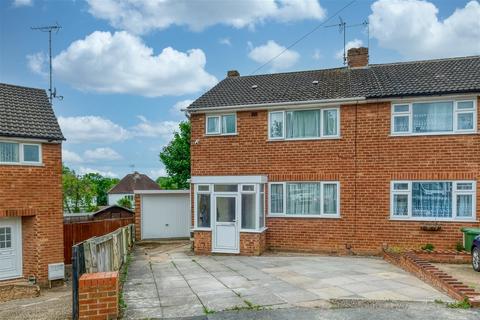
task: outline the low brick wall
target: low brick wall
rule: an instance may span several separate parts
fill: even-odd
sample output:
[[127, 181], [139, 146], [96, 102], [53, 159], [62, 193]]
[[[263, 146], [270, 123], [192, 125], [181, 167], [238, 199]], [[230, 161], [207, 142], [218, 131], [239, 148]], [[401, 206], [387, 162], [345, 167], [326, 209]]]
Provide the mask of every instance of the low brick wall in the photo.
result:
[[248, 256], [258, 256], [262, 254], [266, 249], [266, 231], [260, 233], [256, 233], [240, 232], [240, 254]]
[[194, 253], [200, 255], [208, 255], [212, 253], [211, 245], [212, 245], [211, 231], [195, 231], [194, 234]]
[[38, 285], [34, 285], [27, 283], [23, 282], [18, 282], [18, 280], [13, 281], [0, 284], [0, 303], [3, 302], [16, 299], [32, 298], [40, 295], [40, 289]]
[[462, 300], [467, 299], [472, 306], [480, 307], [480, 293], [469, 287], [445, 272], [440, 270], [427, 261], [419, 257], [413, 252], [408, 252], [403, 254], [399, 254], [384, 252], [384, 259], [389, 262], [400, 267], [447, 294], [454, 299], [462, 301]]
[[432, 263], [437, 263], [460, 264], [467, 264], [471, 263], [471, 258], [472, 260], [471, 254], [465, 251], [460, 252], [453, 250], [428, 251], [422, 250], [414, 250], [413, 253], [418, 257]]
[[79, 280], [79, 319], [91, 319], [96, 320], [113, 319], [117, 319], [118, 315], [119, 273], [117, 272], [102, 272], [98, 273], [88, 273], [81, 276]]

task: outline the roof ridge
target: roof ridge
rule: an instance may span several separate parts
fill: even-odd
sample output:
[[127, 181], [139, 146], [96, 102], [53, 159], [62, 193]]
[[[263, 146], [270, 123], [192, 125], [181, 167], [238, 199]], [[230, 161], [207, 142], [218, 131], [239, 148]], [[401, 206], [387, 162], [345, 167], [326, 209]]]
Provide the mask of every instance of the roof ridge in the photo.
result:
[[443, 61], [460, 60], [464, 60], [480, 58], [480, 55], [474, 55], [470, 56], [452, 57], [445, 58], [427, 59], [421, 60], [403, 61], [387, 63], [371, 64], [368, 65], [373, 67], [378, 66], [399, 65], [408, 64], [421, 63], [438, 62]]
[[46, 92], [46, 89], [39, 88], [35, 87], [21, 86], [23, 85], [12, 84], [8, 83], [0, 82], [0, 85], [8, 86], [13, 87], [22, 88], [26, 89], [37, 90], [41, 91]]
[[337, 70], [343, 70], [348, 68], [344, 66], [345, 67], [336, 67], [323, 69], [319, 69], [301, 70], [284, 72], [272, 73], [268, 73], [253, 75], [247, 75], [229, 78], [228, 77], [223, 79], [222, 81], [226, 79], [231, 79], [246, 78], [259, 77], [275, 75], [291, 74], [298, 73], [304, 73], [320, 71]]

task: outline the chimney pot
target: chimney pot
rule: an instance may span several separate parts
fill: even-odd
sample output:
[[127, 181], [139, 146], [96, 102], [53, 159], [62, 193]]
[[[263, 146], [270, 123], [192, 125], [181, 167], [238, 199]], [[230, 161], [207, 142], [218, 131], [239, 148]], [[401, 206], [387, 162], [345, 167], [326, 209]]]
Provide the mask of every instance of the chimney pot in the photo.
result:
[[239, 77], [240, 75], [240, 73], [236, 70], [229, 70], [227, 73], [227, 77], [230, 78], [235, 77]]
[[353, 68], [358, 68], [367, 67], [369, 63], [369, 57], [368, 48], [364, 47], [360, 47], [358, 48], [353, 48], [349, 49], [347, 53], [347, 57], [348, 67]]

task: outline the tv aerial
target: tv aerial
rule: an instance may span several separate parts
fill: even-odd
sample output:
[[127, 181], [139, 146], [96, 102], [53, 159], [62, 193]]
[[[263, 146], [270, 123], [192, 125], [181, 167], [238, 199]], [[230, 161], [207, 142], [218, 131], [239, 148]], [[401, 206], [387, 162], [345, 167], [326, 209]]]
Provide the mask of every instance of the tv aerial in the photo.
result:
[[342, 18], [343, 17], [339, 17], [339, 22], [340, 23], [331, 25], [325, 26], [327, 28], [338, 27], [339, 31], [339, 33], [343, 34], [343, 63], [345, 64], [347, 63], [346, 46], [346, 29], [356, 27], [363, 26], [367, 28], [367, 36], [368, 42], [367, 46], [369, 50], [369, 23], [366, 19], [364, 22], [356, 24], [350, 25], [347, 24]]

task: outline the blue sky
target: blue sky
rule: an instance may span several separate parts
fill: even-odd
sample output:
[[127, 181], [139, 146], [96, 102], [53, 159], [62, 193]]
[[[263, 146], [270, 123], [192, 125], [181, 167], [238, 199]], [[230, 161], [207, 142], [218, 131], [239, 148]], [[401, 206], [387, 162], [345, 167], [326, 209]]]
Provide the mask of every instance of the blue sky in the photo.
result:
[[[186, 118], [179, 110], [223, 78], [227, 70], [236, 69], [243, 75], [249, 74], [303, 35], [322, 23], [351, 1], [295, 0], [187, 1], [75, 0], [2, 0], [0, 4], [0, 82], [43, 88], [48, 88], [46, 53], [48, 49], [47, 34], [31, 30], [30, 26], [42, 26], [58, 22], [63, 28], [53, 36], [54, 80], [58, 93], [64, 97], [63, 101], [54, 100], [54, 108], [67, 140], [63, 146], [63, 157], [66, 164], [81, 173], [94, 172], [120, 177], [134, 168], [155, 178], [165, 173], [157, 154], [170, 139], [179, 122]], [[370, 21], [370, 63], [379, 63], [480, 54], [480, 5], [478, 1], [358, 0], [339, 14], [348, 24], [357, 24], [366, 20]], [[341, 67], [343, 39], [337, 28], [322, 27], [257, 73]], [[368, 44], [365, 27], [347, 29], [347, 47]], [[337, 16], [326, 25], [338, 23]]]

